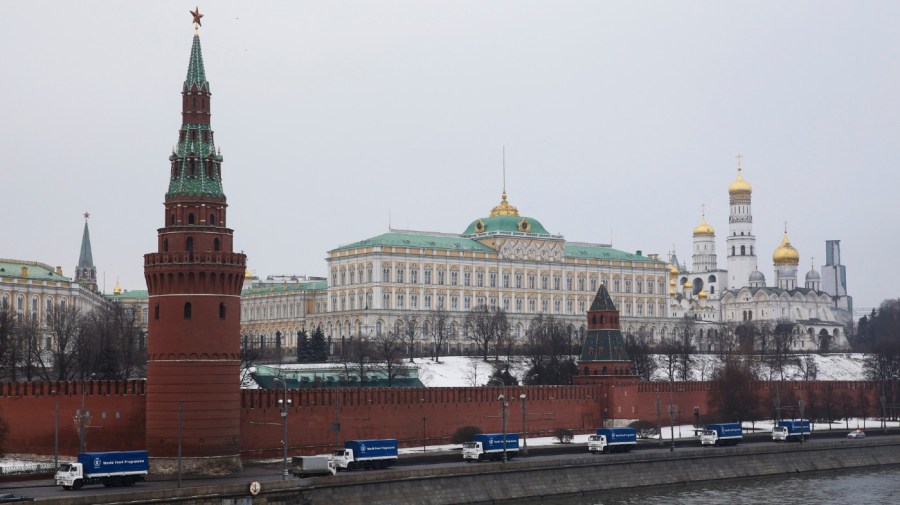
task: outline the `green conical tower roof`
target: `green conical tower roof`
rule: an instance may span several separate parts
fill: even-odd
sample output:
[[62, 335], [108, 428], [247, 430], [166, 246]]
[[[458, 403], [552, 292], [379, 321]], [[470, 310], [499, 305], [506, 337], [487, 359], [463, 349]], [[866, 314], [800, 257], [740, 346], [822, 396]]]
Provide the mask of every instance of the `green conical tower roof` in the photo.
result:
[[601, 283], [600, 287], [588, 311], [600, 311], [617, 310], [613, 302], [605, 285]]
[[80, 254], [78, 264], [78, 268], [87, 268], [89, 269], [94, 267], [92, 256], [92, 252], [88, 224], [85, 218]]
[[202, 90], [209, 91], [209, 84], [206, 78], [202, 55], [200, 40], [199, 35], [195, 33], [192, 46], [186, 80], [184, 83], [184, 90], [189, 91], [195, 84], [198, 90]]

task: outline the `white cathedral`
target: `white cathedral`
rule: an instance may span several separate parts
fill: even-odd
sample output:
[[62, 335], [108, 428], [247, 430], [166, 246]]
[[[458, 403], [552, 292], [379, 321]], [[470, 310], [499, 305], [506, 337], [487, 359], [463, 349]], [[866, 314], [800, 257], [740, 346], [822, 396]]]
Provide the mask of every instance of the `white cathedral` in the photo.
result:
[[[852, 299], [846, 292], [846, 268], [840, 264], [840, 241], [826, 240], [826, 264], [822, 268], [824, 277], [812, 267], [806, 274], [803, 288], [798, 282], [799, 251], [790, 243], [786, 228], [782, 241], [772, 255], [775, 282], [774, 286], [767, 286], [765, 275], [759, 270], [756, 243], [752, 228], [751, 196], [753, 188], [742, 176], [739, 156], [737, 177], [728, 187], [730, 207], [728, 235], [726, 239], [727, 269], [719, 269], [717, 262], [715, 229], [705, 221], [705, 212], [698, 226], [693, 229], [692, 266], [680, 264], [673, 252], [670, 262], [670, 317], [695, 319], [709, 333], [719, 331], [724, 322], [738, 324], [754, 321], [770, 322], [779, 331], [793, 332], [792, 349], [796, 351], [829, 351], [850, 349], [845, 329], [852, 321]], [[714, 350], [714, 340], [700, 338], [700, 351]]]

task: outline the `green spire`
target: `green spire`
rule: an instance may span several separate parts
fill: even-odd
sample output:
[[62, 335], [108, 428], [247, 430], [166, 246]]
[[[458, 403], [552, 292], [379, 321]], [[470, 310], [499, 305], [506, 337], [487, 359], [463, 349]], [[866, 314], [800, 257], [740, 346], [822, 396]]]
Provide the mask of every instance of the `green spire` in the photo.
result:
[[92, 257], [92, 253], [87, 218], [85, 218], [85, 222], [81, 247], [78, 265], [78, 269], [87, 268], [89, 269], [94, 267]]
[[186, 79], [184, 83], [184, 90], [189, 91], [193, 85], [196, 85], [198, 90], [204, 90], [209, 91], [209, 84], [206, 79], [202, 55], [199, 35], [195, 34], [194, 36]]

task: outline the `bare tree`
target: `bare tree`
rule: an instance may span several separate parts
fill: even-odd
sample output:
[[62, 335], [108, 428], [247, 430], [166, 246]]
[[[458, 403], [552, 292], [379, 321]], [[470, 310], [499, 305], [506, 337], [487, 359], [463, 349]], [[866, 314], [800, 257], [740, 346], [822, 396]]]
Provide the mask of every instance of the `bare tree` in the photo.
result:
[[722, 324], [720, 329], [714, 335], [714, 337], [720, 358], [735, 354], [738, 348], [737, 331], [737, 323], [729, 321]]
[[627, 334], [625, 338], [625, 349], [632, 363], [632, 369], [642, 380], [649, 381], [658, 367], [655, 359], [653, 358], [652, 351], [648, 338], [643, 335], [637, 335]]
[[46, 318], [47, 331], [52, 337], [49, 351], [53, 368], [53, 380], [65, 381], [70, 380], [74, 377], [76, 361], [76, 346], [84, 329], [81, 312], [73, 303], [64, 307], [55, 305], [48, 311]]
[[512, 344], [510, 336], [510, 325], [505, 311], [498, 307], [492, 311], [491, 325], [494, 333], [495, 349], [495, 361], [499, 361], [499, 356], [502, 351], [507, 357], [507, 374], [508, 372], [508, 359]]
[[677, 336], [672, 339], [668, 339], [664, 340], [658, 344], [656, 350], [659, 362], [659, 366], [663, 371], [667, 381], [673, 381], [677, 378], [679, 359], [681, 354], [680, 347], [676, 340]]
[[141, 344], [142, 335], [137, 313], [132, 307], [126, 307], [119, 303], [116, 303], [96, 308], [84, 317], [84, 328], [79, 337], [76, 351], [79, 368], [78, 372], [82, 380], [92, 375], [96, 378], [109, 380], [116, 379], [126, 379], [142, 372], [145, 361], [145, 352]]
[[26, 314], [17, 327], [18, 334], [18, 341], [21, 348], [21, 371], [27, 381], [31, 381], [38, 377], [42, 378], [46, 378], [47, 367], [44, 362], [42, 352], [41, 340], [43, 333], [40, 319]]
[[412, 364], [413, 360], [416, 341], [419, 330], [419, 324], [415, 315], [406, 315], [398, 318], [398, 323], [400, 331], [398, 336], [402, 341], [407, 350], [408, 361]]
[[404, 352], [404, 340], [402, 336], [405, 330], [399, 323], [398, 325], [400, 331], [388, 331], [376, 336], [373, 340], [374, 348], [374, 357], [379, 361], [375, 368], [380, 368], [386, 378], [388, 387], [392, 386], [395, 379], [401, 377], [405, 377], [408, 373], [408, 369], [401, 365]]
[[452, 328], [449, 315], [441, 306], [430, 312], [427, 317], [428, 327], [428, 332], [433, 342], [432, 357], [433, 361], [438, 362], [441, 349], [452, 336]]
[[576, 366], [570, 354], [570, 345], [564, 324], [552, 315], [539, 313], [532, 319], [525, 337], [524, 349], [528, 361], [529, 367], [525, 374], [523, 382], [527, 384], [553, 385], [568, 384], [576, 371]]
[[756, 421], [759, 416], [759, 400], [751, 385], [755, 378], [751, 370], [745, 363], [738, 359], [731, 358], [725, 360], [722, 366], [713, 373], [713, 386], [710, 391], [710, 410], [717, 411], [719, 419], [737, 422], [742, 421]]
[[694, 344], [697, 328], [696, 321], [691, 317], [685, 317], [677, 324], [678, 334], [677, 338], [673, 339], [677, 349], [676, 365], [678, 378], [683, 381], [689, 381], [695, 363], [694, 355], [696, 350]]
[[492, 312], [487, 306], [480, 304], [469, 311], [465, 317], [465, 324], [470, 330], [467, 334], [468, 339], [476, 344], [481, 352], [484, 361], [488, 361], [488, 354], [491, 343], [493, 342], [496, 334], [494, 328], [494, 320]]
[[795, 332], [796, 324], [786, 319], [781, 319], [774, 325], [769, 354], [766, 356], [766, 362], [770, 370], [769, 380], [773, 380], [777, 377], [780, 380], [785, 380], [785, 372], [791, 360], [791, 350], [794, 344], [795, 338]]
[[4, 370], [2, 377], [15, 380], [17, 365], [17, 358], [15, 357], [18, 353], [17, 333], [17, 318], [15, 312], [10, 309], [8, 305], [4, 304], [0, 306], [0, 370]]

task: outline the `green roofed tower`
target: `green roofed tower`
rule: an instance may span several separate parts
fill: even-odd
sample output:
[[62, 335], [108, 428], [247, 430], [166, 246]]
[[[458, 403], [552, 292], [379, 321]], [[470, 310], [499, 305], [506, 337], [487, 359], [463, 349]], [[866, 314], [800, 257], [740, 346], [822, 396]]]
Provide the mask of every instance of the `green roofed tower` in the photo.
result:
[[613, 377], [620, 378], [624, 376], [633, 377], [632, 366], [628, 355], [625, 349], [625, 342], [620, 329], [619, 318], [619, 313], [605, 285], [601, 284], [587, 313], [587, 329], [579, 365], [579, 374], [574, 381], [579, 384], [589, 384]]
[[225, 199], [222, 187], [221, 169], [223, 158], [215, 146], [214, 134], [210, 127], [211, 107], [211, 95], [209, 82], [207, 81], [203, 62], [199, 33], [194, 33], [187, 74], [182, 91], [182, 123], [179, 133], [178, 143], [169, 158], [171, 165], [171, 171], [169, 187], [165, 197], [192, 196], [205, 196]]
[[97, 292], [98, 288], [95, 265], [93, 264], [92, 253], [88, 223], [89, 213], [85, 212], [84, 217], [85, 221], [81, 246], [78, 264], [75, 273], [75, 282], [79, 283], [92, 291]]

